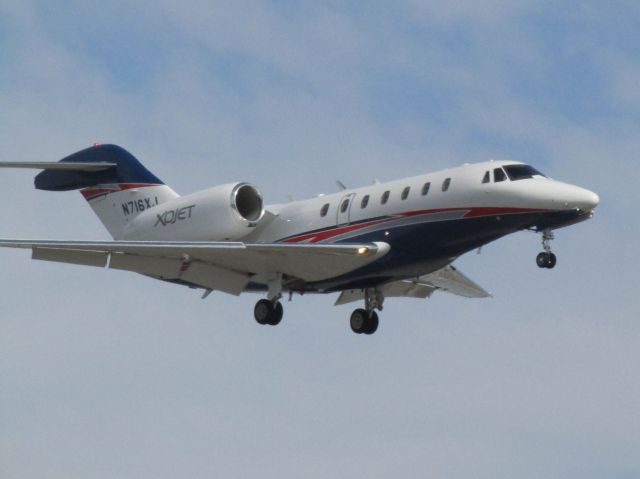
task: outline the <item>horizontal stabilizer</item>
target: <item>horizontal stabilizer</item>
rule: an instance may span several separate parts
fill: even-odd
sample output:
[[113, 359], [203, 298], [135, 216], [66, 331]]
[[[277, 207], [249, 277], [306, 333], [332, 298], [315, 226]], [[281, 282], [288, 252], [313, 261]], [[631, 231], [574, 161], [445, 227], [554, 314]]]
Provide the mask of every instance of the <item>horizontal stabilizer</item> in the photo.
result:
[[54, 170], [77, 171], [88, 171], [86, 172], [103, 171], [118, 165], [115, 163], [103, 162], [91, 163], [69, 162], [65, 163], [55, 162], [0, 162], [0, 167], [5, 168], [24, 168], [31, 169]]
[[107, 144], [103, 145], [97, 144], [93, 146], [69, 155], [58, 162], [8, 162], [0, 163], [0, 167], [11, 168], [32, 168], [44, 170], [35, 176], [34, 184], [37, 189], [51, 191], [67, 191], [93, 187], [97, 185], [112, 184], [135, 184], [162, 185], [163, 182], [146, 169], [131, 153], [116, 145]]

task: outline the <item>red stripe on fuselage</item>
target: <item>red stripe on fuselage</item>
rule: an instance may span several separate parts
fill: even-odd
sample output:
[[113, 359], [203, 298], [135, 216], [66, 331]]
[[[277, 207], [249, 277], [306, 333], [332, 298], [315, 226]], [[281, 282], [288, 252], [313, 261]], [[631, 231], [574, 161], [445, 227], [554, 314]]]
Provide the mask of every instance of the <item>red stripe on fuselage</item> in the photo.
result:
[[127, 183], [121, 183], [123, 184], [118, 184], [113, 187], [105, 188], [86, 188], [80, 191], [86, 200], [91, 200], [100, 196], [109, 194], [130, 189], [140, 188], [156, 186], [161, 186], [157, 184], [149, 184]]
[[546, 212], [551, 210], [544, 209], [522, 208], [489, 207], [481, 207], [477, 208], [472, 208], [466, 215], [465, 213], [465, 218], [472, 218], [489, 216], [504, 215], [520, 214], [531, 213], [541, 213]]
[[286, 243], [310, 242], [313, 243], [321, 242], [350, 232], [360, 230], [368, 227], [402, 218], [414, 217], [423, 215], [425, 216], [448, 212], [465, 211], [463, 219], [484, 217], [502, 215], [508, 215], [528, 213], [541, 213], [549, 210], [540, 209], [524, 208], [492, 207], [481, 207], [477, 208], [446, 208], [426, 210], [419, 210], [396, 214], [380, 219], [352, 225], [333, 227], [311, 233], [307, 233], [282, 240]]
[[359, 224], [335, 228], [297, 236], [284, 240], [284, 242], [289, 243], [310, 242], [314, 243], [323, 241], [336, 236], [361, 229], [388, 221], [393, 217], [382, 219]]

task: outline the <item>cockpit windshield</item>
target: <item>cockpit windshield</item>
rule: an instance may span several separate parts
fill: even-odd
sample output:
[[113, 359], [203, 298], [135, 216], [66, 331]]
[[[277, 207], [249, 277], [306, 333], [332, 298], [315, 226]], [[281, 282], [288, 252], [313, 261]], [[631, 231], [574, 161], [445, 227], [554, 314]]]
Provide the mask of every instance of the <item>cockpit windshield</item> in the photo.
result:
[[515, 181], [525, 179], [534, 178], [532, 177], [537, 176], [546, 177], [543, 174], [531, 166], [524, 164], [517, 164], [515, 165], [508, 165], [503, 167], [511, 181]]

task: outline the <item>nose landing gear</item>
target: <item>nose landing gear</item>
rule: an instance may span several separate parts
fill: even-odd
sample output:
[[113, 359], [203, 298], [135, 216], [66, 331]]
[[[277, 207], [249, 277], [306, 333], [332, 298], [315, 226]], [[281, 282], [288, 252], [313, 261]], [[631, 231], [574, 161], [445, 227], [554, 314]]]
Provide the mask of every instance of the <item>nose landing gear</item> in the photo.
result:
[[545, 268], [550, 269], [554, 268], [557, 262], [557, 258], [555, 254], [551, 250], [550, 241], [554, 239], [554, 235], [552, 229], [545, 229], [542, 233], [542, 243], [544, 251], [538, 254], [536, 258], [536, 264], [541, 268]]

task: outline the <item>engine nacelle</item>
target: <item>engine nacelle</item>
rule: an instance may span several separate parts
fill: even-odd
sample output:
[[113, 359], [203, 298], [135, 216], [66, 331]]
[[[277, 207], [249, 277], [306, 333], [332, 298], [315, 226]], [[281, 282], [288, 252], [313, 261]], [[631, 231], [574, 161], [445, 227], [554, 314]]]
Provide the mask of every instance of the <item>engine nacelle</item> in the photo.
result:
[[248, 183], [233, 183], [214, 187], [169, 201], [146, 210], [132, 220], [125, 229], [124, 236], [126, 240], [194, 241], [231, 241], [240, 240], [252, 232], [264, 215], [262, 196], [254, 186]]

